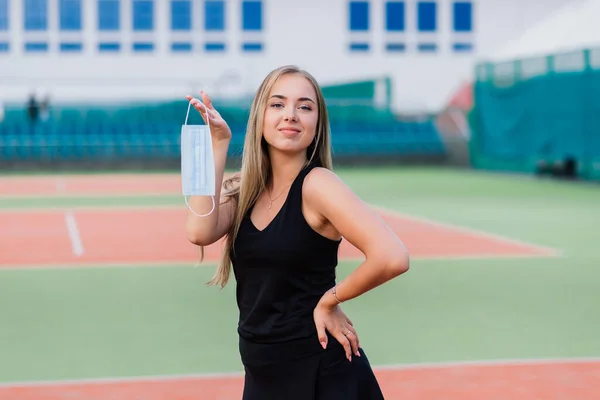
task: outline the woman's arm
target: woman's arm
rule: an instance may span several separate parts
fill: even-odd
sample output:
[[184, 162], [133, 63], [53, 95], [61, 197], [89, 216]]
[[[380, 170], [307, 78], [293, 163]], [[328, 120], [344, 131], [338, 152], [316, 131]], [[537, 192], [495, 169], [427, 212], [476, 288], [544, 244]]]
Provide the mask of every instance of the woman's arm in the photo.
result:
[[[215, 167], [215, 192], [214, 201], [217, 206], [210, 215], [203, 217], [196, 216], [188, 209], [187, 213], [186, 228], [188, 240], [192, 243], [201, 246], [207, 246], [217, 241], [228, 232], [232, 223], [236, 205], [235, 199], [229, 199], [221, 204], [221, 198], [226, 160], [229, 145], [231, 138], [231, 133], [230, 129], [213, 105], [207, 93], [201, 93], [201, 99], [206, 108], [202, 105], [200, 101], [189, 96], [186, 97], [198, 111], [206, 123], [206, 113], [208, 113], [213, 148]], [[212, 208], [212, 199], [208, 196], [190, 196], [189, 205], [196, 213], [205, 214]]]
[[314, 311], [316, 327], [323, 347], [327, 345], [326, 329], [345, 347], [347, 356], [351, 361], [351, 354], [359, 355], [358, 350], [360, 346], [356, 332], [351, 322], [339, 308], [339, 303], [355, 298], [372, 289], [400, 275], [409, 269], [409, 254], [404, 244], [376, 212], [356, 196], [332, 171], [322, 168], [315, 168], [306, 176], [303, 187], [303, 198], [308, 209], [322, 220], [324, 225], [329, 225], [365, 255], [365, 261], [348, 276], [336, 285], [336, 295], [330, 289], [323, 295]]
[[[360, 198], [331, 171], [323, 168], [316, 168], [306, 177], [303, 194], [309, 208], [330, 224], [347, 240], [364, 254], [366, 259], [354, 272], [336, 286], [336, 297], [343, 302], [354, 298], [400, 275], [409, 269], [409, 255], [407, 249], [400, 239], [374, 210], [363, 202]], [[331, 293], [323, 299], [326, 304], [334, 305], [338, 303]]]

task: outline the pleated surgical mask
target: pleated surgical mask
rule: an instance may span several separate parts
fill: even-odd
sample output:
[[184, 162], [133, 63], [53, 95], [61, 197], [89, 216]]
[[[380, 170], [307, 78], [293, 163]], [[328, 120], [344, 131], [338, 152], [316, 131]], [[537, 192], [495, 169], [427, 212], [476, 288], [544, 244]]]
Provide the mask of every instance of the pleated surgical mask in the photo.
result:
[[[206, 125], [187, 125], [188, 118], [193, 99], [189, 102], [185, 122], [181, 130], [181, 168], [182, 190], [186, 204], [192, 213], [199, 217], [205, 217], [209, 215], [214, 211], [215, 205], [215, 171], [214, 158], [208, 111], [205, 105], [200, 102], [206, 111]], [[198, 214], [190, 207], [187, 196], [212, 196], [212, 210], [207, 214]]]

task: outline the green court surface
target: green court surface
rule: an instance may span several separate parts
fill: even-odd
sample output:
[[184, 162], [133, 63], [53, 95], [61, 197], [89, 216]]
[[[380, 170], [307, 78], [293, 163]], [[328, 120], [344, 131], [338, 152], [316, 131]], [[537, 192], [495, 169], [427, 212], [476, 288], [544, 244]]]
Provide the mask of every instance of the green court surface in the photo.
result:
[[[600, 284], [600, 186], [467, 171], [385, 167], [336, 170], [345, 181], [365, 202], [404, 215], [558, 250], [555, 256], [414, 257], [408, 273], [342, 306], [354, 322], [364, 348], [374, 366], [499, 360], [600, 358]], [[172, 375], [238, 373], [242, 370], [238, 354], [236, 330], [235, 281], [222, 290], [204, 285], [215, 269], [213, 261], [194, 268], [194, 262], [113, 265], [69, 266], [29, 265], [22, 268], [0, 256], [0, 382], [7, 388], [14, 382], [75, 380]], [[16, 194], [0, 196], [0, 214], [5, 216], [54, 210], [141, 208], [152, 211], [167, 208], [186, 209], [182, 196], [177, 191], [161, 194], [110, 194], [62, 193], [50, 195]], [[20, 241], [24, 248], [9, 249], [7, 243], [18, 235], [25, 236], [37, 230], [35, 218], [29, 226], [0, 226], [0, 252], [45, 253], [49, 247], [36, 240]], [[339, 279], [349, 274], [359, 263], [356, 259], [339, 263]], [[436, 235], [423, 238], [422, 248], [439, 246]], [[0, 178], [0, 188], [15, 176]]]

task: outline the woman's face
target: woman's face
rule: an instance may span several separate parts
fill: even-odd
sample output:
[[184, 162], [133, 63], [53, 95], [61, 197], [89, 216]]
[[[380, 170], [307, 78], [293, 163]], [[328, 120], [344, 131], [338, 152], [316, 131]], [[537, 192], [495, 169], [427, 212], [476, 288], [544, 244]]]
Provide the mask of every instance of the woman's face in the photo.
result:
[[263, 120], [263, 137], [270, 146], [282, 152], [295, 153], [306, 150], [315, 137], [318, 118], [318, 112], [316, 92], [309, 80], [299, 74], [287, 74], [280, 77], [269, 94]]

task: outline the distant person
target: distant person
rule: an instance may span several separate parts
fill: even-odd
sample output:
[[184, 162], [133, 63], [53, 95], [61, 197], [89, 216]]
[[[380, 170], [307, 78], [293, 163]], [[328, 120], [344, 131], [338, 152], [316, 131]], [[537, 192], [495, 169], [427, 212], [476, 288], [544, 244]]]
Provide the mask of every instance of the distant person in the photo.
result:
[[[243, 400], [381, 400], [383, 395], [351, 321], [339, 306], [406, 272], [409, 267], [409, 256], [403, 243], [374, 211], [356, 196], [332, 170], [331, 143], [327, 110], [320, 87], [310, 74], [288, 65], [272, 71], [261, 84], [252, 104], [240, 173], [223, 182], [225, 162], [232, 133], [206, 93], [201, 93], [201, 100], [186, 96], [210, 127], [216, 179], [214, 202], [219, 205], [205, 218], [196, 213], [211, 210], [211, 197], [190, 195], [186, 232], [190, 241], [198, 246], [208, 246], [227, 236], [222, 260], [210, 285], [224, 286], [228, 281], [232, 265], [237, 287], [239, 349], [245, 372]], [[337, 254], [343, 237], [365, 254], [366, 260], [344, 280], [336, 284]], [[185, 148], [182, 141], [182, 152], [195, 150]]]
[[34, 94], [31, 94], [28, 100], [27, 105], [27, 110], [29, 121], [33, 124], [37, 122], [39, 115], [39, 106]]
[[50, 116], [50, 97], [51, 96], [47, 95], [40, 101], [39, 108], [39, 114], [41, 122], [45, 122], [49, 120]]

